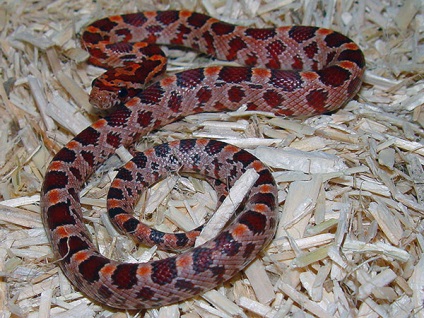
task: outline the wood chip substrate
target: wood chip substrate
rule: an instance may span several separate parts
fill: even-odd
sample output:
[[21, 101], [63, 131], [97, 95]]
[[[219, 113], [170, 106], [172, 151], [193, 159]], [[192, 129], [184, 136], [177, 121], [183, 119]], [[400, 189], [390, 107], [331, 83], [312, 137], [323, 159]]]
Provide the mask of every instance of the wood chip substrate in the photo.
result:
[[[0, 317], [186, 317], [424, 317], [424, 129], [424, 3], [420, 0], [388, 1], [316, 0], [183, 0], [163, 1], [141, 0], [116, 1], [96, 0], [0, 0]], [[87, 101], [91, 83], [103, 70], [87, 64], [87, 53], [80, 47], [79, 36], [87, 24], [105, 16], [139, 11], [185, 9], [205, 13], [230, 23], [263, 28], [297, 24], [321, 26], [334, 29], [352, 38], [364, 51], [367, 64], [363, 86], [355, 98], [338, 112], [305, 119], [278, 118], [269, 113], [245, 111], [242, 104], [238, 111], [190, 116], [143, 137], [135, 147], [142, 149], [170, 140], [198, 137], [220, 139], [251, 151], [270, 167], [279, 186], [280, 218], [277, 233], [273, 241], [249, 267], [216, 289], [181, 303], [162, 308], [135, 312], [118, 311], [94, 303], [74, 288], [62, 273], [47, 241], [40, 215], [40, 190], [46, 167], [53, 155], [78, 133], [99, 117]], [[135, 213], [148, 224], [165, 231], [185, 230], [207, 221], [216, 209], [216, 195], [205, 180], [175, 174], [154, 186], [141, 198]], [[123, 149], [92, 176], [81, 193], [85, 223], [103, 255], [122, 261], [140, 262], [167, 257], [167, 253], [151, 248], [146, 248], [117, 233], [105, 215], [106, 194], [117, 168], [129, 158], [128, 150]], [[225, 63], [186, 49], [163, 47], [169, 58], [168, 72], [173, 73], [191, 68]], [[240, 188], [233, 194], [243, 196], [246, 189]]]

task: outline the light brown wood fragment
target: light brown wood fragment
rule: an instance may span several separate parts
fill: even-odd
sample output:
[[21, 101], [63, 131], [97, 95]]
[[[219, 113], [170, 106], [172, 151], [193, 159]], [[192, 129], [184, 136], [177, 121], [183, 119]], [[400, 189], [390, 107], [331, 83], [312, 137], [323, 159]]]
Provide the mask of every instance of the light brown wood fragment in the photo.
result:
[[291, 184], [283, 211], [283, 217], [280, 221], [277, 231], [277, 237], [283, 236], [286, 231], [294, 238], [300, 238], [308, 223], [320, 189], [322, 181], [319, 177], [309, 181], [298, 181]]
[[275, 294], [273, 288], [273, 286], [265, 270], [265, 268], [261, 261], [256, 260], [250, 264], [244, 271], [251, 285], [255, 292], [255, 294], [260, 303], [265, 304], [269, 304], [275, 298]]
[[377, 221], [381, 229], [386, 235], [390, 242], [396, 246], [399, 242], [403, 235], [403, 231], [399, 220], [381, 201], [378, 203], [373, 201], [369, 206], [369, 211]]
[[321, 307], [314, 302], [310, 301], [307, 297], [297, 291], [291, 286], [283, 283], [279, 286], [280, 290], [288, 296], [295, 302], [299, 304], [302, 307], [309, 311], [315, 315], [320, 316], [318, 317], [329, 318], [333, 316], [325, 309]]
[[417, 198], [419, 203], [424, 203], [424, 170], [421, 163], [420, 164], [420, 159], [418, 155], [412, 154], [408, 154], [406, 157], [408, 161], [408, 165], [407, 166], [409, 174], [411, 177], [414, 183], [414, 187], [416, 192]]

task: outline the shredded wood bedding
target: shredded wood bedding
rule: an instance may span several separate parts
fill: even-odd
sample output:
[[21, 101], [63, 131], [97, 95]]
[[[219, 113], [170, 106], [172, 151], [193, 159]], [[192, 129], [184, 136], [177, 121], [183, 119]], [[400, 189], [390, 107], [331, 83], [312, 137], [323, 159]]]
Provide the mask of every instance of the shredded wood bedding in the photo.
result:
[[[282, 317], [300, 315], [323, 317], [424, 317], [424, 170], [424, 107], [424, 6], [421, 1], [338, 0], [322, 1], [266, 0], [198, 1], [194, 0], [160, 1], [46, 1], [0, 0], [0, 291], [0, 317]], [[165, 141], [194, 137], [217, 138], [250, 150], [271, 167], [279, 188], [281, 218], [275, 239], [248, 268], [218, 288], [182, 303], [158, 309], [125, 313], [95, 304], [73, 288], [61, 272], [52, 255], [40, 218], [39, 192], [46, 167], [54, 153], [98, 117], [88, 102], [91, 81], [104, 70], [86, 64], [87, 54], [80, 46], [78, 36], [86, 24], [104, 16], [138, 11], [187, 9], [204, 13], [234, 24], [262, 27], [302, 24], [332, 28], [352, 38], [363, 49], [367, 63], [364, 83], [357, 97], [336, 113], [305, 119], [278, 118], [265, 113], [244, 111], [190, 116], [143, 138], [137, 147], [141, 149]], [[190, 229], [207, 220], [215, 209], [216, 196], [206, 181], [175, 175], [156, 185], [140, 200], [136, 212], [148, 223], [162, 230]], [[102, 253], [115, 259], [134, 262], [166, 257], [166, 253], [150, 248], [145, 248], [118, 234], [105, 216], [105, 196], [116, 168], [129, 158], [128, 152], [124, 148], [91, 178], [81, 194], [86, 223]], [[170, 57], [168, 72], [174, 72], [220, 62], [187, 50], [164, 48]]]

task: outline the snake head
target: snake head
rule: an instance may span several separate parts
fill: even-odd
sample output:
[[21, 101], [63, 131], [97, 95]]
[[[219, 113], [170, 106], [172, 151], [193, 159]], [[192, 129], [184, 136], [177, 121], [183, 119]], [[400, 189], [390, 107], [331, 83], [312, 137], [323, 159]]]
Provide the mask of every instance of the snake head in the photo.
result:
[[136, 94], [136, 91], [132, 87], [128, 87], [126, 82], [116, 80], [112, 81], [107, 73], [92, 81], [92, 89], [89, 98], [89, 102], [95, 107], [99, 109], [105, 110], [113, 108], [117, 106], [122, 103], [126, 102]]

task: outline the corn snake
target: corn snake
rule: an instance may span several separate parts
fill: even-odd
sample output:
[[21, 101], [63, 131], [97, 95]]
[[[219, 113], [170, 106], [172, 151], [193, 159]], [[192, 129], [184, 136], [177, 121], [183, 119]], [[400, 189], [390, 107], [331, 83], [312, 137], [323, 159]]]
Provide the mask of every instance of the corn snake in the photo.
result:
[[[91, 53], [90, 62], [103, 67], [119, 66], [94, 83], [92, 102], [102, 107], [117, 107], [112, 113], [84, 130], [57, 153], [48, 167], [43, 185], [41, 202], [43, 221], [55, 255], [65, 274], [77, 288], [93, 299], [112, 307], [130, 309], [141, 309], [161, 306], [187, 299], [215, 287], [233, 276], [253, 260], [274, 234], [277, 222], [277, 195], [275, 183], [269, 170], [247, 152], [236, 147], [212, 140], [190, 140], [176, 141], [156, 147], [136, 156], [119, 173], [108, 196], [109, 214], [121, 230], [140, 233], [153, 244], [163, 244], [165, 235], [146, 228], [125, 211], [133, 204], [120, 204], [162, 177], [168, 171], [178, 169], [201, 172], [230, 185], [247, 169], [253, 168], [261, 175], [250, 191], [244, 208], [226, 229], [206, 244], [173, 257], [141, 264], [122, 263], [106, 258], [99, 253], [83, 223], [79, 195], [82, 185], [95, 170], [122, 145], [128, 146], [140, 137], [177, 119], [194, 113], [234, 110], [244, 104], [250, 110], [270, 111], [277, 115], [308, 116], [336, 110], [354, 97], [360, 87], [365, 66], [364, 56], [358, 46], [348, 38], [336, 32], [323, 28], [299, 26], [264, 29], [245, 28], [225, 23], [201, 14], [184, 11], [165, 11], [138, 13], [110, 17], [94, 22], [82, 34], [82, 45]], [[121, 87], [118, 82], [129, 73], [137, 73], [137, 81], [144, 83], [163, 74], [164, 56], [156, 46], [147, 45], [140, 41], [169, 45], [185, 46], [224, 60], [235, 61], [248, 67], [214, 66], [189, 70], [173, 75], [161, 78], [140, 92], [138, 86]], [[185, 247], [193, 240], [186, 235], [165, 239], [173, 247]], [[139, 54], [145, 54], [142, 67], [130, 62]], [[123, 191], [119, 186], [133, 180], [141, 182], [140, 186], [128, 184]], [[147, 172], [135, 168], [149, 168]]]

